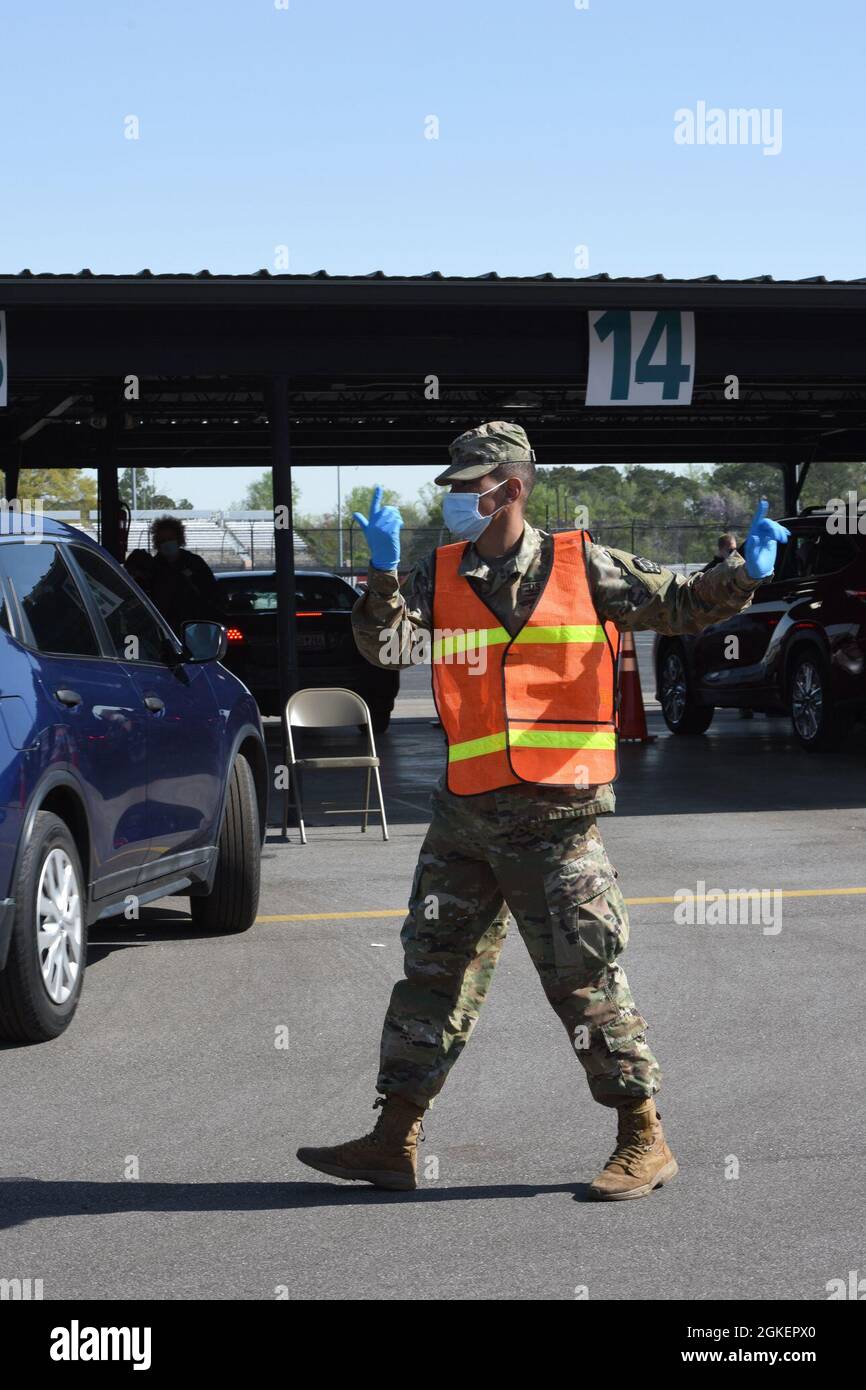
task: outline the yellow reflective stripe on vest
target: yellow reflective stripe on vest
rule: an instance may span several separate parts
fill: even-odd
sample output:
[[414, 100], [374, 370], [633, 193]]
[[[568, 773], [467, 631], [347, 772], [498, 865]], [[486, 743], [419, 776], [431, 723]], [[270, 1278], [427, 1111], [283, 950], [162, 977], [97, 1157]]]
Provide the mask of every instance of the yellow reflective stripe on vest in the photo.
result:
[[[514, 644], [548, 644], [565, 643], [584, 644], [605, 643], [607, 638], [602, 625], [582, 625], [526, 626], [514, 638]], [[483, 647], [508, 644], [511, 640], [510, 634], [502, 627], [483, 629], [474, 629], [435, 639], [432, 648], [432, 659], [436, 661], [448, 656], [465, 653], [467, 649], [476, 651]]]
[[[511, 747], [557, 749], [614, 750], [616, 746], [616, 731], [577, 731], [528, 729], [513, 731], [510, 738]], [[505, 751], [507, 744], [505, 732], [451, 745], [448, 751], [449, 763]]]
[[511, 732], [510, 742], [512, 747], [552, 748], [550, 749], [569, 748], [593, 750], [613, 750], [616, 746], [616, 731], [575, 731], [528, 729]]
[[459, 761], [504, 751], [506, 747], [506, 736], [504, 732], [451, 745], [448, 750], [448, 758], [449, 762]]
[[605, 643], [607, 639], [604, 629], [601, 625], [584, 625], [538, 626], [528, 626], [522, 629], [514, 639], [515, 644], [566, 643], [586, 644], [593, 643]]
[[468, 649], [476, 651], [483, 647], [506, 644], [510, 641], [510, 635], [503, 627], [485, 629], [470, 629], [464, 632], [456, 632], [452, 635], [435, 639], [432, 648], [432, 661], [440, 660], [444, 656], [464, 653]]

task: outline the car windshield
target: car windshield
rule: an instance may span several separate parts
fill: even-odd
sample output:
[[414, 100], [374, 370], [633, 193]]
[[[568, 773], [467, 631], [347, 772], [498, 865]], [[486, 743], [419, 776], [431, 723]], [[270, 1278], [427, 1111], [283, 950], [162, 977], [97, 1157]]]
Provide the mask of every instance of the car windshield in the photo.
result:
[[[235, 616], [253, 613], [276, 612], [277, 604], [275, 577], [271, 575], [251, 575], [219, 580], [224, 613]], [[295, 599], [297, 612], [350, 611], [359, 596], [344, 580], [336, 576], [295, 574]]]

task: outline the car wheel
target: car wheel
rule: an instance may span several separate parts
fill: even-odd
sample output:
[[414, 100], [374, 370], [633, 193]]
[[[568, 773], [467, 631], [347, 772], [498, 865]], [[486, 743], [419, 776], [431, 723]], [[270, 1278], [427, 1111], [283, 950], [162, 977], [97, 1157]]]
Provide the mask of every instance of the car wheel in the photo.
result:
[[85, 970], [87, 937], [84, 878], [76, 845], [65, 822], [51, 812], [39, 811], [36, 815], [31, 838], [23, 852], [15, 886], [16, 915], [6, 965], [0, 976], [0, 1038], [25, 1043], [41, 1043], [58, 1037], [68, 1026], [79, 1003]]
[[681, 647], [670, 647], [662, 654], [658, 686], [663, 716], [668, 727], [673, 733], [687, 735], [704, 733], [714, 718], [714, 707], [698, 704], [692, 695], [684, 656]]
[[849, 727], [849, 720], [835, 707], [826, 669], [819, 655], [811, 652], [803, 652], [793, 657], [789, 680], [789, 702], [793, 732], [802, 746], [808, 750], [825, 751], [838, 747]]
[[190, 898], [192, 920], [196, 927], [215, 933], [240, 933], [250, 929], [255, 919], [259, 900], [261, 852], [258, 805], [254, 778], [248, 761], [239, 753], [232, 768], [218, 847], [218, 861], [212, 892], [207, 896]]

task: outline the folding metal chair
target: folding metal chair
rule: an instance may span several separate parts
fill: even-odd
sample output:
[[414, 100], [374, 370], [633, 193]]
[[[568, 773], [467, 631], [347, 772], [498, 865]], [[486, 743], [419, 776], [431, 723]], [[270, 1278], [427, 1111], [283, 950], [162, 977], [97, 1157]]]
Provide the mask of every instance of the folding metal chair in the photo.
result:
[[[288, 812], [291, 789], [297, 809], [302, 843], [307, 844], [301, 798], [300, 780], [304, 769], [335, 769], [358, 768], [367, 770], [362, 833], [366, 832], [369, 808], [371, 777], [375, 774], [384, 840], [389, 839], [379, 771], [380, 761], [376, 753], [371, 716], [366, 702], [352, 691], [341, 688], [314, 688], [300, 691], [291, 696], [286, 705], [285, 718], [289, 778], [283, 801], [283, 839], [288, 837]], [[297, 758], [295, 754], [292, 728], [334, 728], [360, 724], [366, 728], [369, 752], [365, 755]]]

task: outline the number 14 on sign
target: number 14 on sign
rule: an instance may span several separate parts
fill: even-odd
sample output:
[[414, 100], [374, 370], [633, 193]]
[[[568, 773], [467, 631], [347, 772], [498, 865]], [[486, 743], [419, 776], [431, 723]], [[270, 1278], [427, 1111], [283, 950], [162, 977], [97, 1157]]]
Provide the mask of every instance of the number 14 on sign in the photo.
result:
[[647, 311], [608, 310], [589, 312], [589, 365], [586, 405], [631, 406], [687, 405], [691, 403], [695, 363], [694, 313], [690, 311]]

